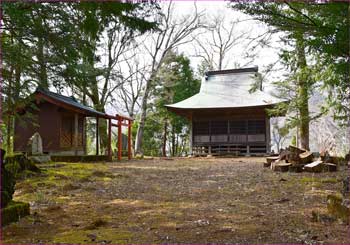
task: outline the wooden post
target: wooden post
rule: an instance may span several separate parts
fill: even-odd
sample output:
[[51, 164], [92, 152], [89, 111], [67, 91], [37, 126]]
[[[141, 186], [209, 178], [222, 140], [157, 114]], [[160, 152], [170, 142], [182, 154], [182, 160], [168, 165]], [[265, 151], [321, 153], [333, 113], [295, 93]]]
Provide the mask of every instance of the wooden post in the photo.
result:
[[99, 155], [99, 117], [96, 117], [96, 155]]
[[85, 117], [83, 117], [83, 124], [82, 131], [83, 129], [82, 137], [83, 145], [83, 149], [84, 155], [87, 155], [87, 151], [86, 136], [86, 132], [87, 118]]
[[74, 115], [74, 134], [73, 143], [75, 154], [76, 155], [78, 155], [78, 131], [79, 127], [78, 122], [78, 115], [76, 112]]
[[249, 155], [250, 153], [249, 145], [247, 144], [249, 144], [248, 137], [249, 139], [248, 134], [249, 133], [248, 130], [249, 124], [248, 120], [245, 120], [245, 126], [246, 140], [245, 138], [246, 142], [245, 141], [246, 145], [246, 154], [244, 155]]
[[270, 132], [270, 119], [267, 115], [266, 117], [265, 122], [266, 126], [265, 124], [266, 128], [266, 153], [270, 153], [271, 151], [271, 143], [270, 145], [271, 141], [270, 143], [271, 139]]
[[190, 120], [189, 125], [189, 155], [192, 156], [193, 154], [193, 128], [192, 113], [190, 116], [189, 122]]
[[112, 123], [110, 117], [108, 120], [108, 160], [111, 161], [112, 161], [112, 151], [111, 146], [112, 142], [111, 138], [112, 140], [112, 132], [111, 127], [112, 129]]
[[132, 157], [132, 132], [131, 133], [132, 127], [132, 120], [128, 120], [128, 159], [130, 160]]
[[209, 121], [209, 139], [208, 154], [211, 155], [212, 154], [211, 149], [212, 151], [211, 142], [211, 121]]
[[121, 161], [122, 157], [122, 118], [119, 116], [117, 116], [118, 120], [118, 161]]

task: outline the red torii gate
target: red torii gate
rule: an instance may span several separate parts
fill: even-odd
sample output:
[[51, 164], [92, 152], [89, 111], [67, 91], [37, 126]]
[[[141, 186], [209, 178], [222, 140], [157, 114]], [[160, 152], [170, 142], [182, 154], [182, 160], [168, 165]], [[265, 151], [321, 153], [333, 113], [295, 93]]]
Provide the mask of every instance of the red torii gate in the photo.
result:
[[[106, 115], [104, 118], [108, 120], [108, 158], [111, 162], [112, 160], [112, 127], [114, 126], [118, 128], [118, 139], [117, 143], [118, 147], [118, 154], [117, 158], [119, 162], [122, 158], [122, 126], [127, 126], [128, 128], [128, 159], [130, 160], [132, 157], [132, 136], [131, 132], [133, 119], [128, 117], [116, 114], [115, 116], [110, 115]], [[97, 154], [99, 152], [98, 139], [98, 130], [96, 132], [96, 150]], [[117, 120], [117, 123], [113, 123], [112, 119], [113, 120]], [[97, 121], [97, 126], [96, 128], [98, 129], [98, 118]]]

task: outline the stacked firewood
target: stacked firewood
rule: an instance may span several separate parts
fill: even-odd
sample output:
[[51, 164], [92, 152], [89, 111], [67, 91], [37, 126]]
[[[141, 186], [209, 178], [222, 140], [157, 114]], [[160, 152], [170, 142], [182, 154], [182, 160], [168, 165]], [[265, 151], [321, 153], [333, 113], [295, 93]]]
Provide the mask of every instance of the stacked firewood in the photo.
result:
[[304, 171], [309, 172], [324, 172], [328, 171], [332, 172], [337, 170], [336, 158], [331, 157], [327, 154], [320, 154], [320, 157], [316, 158], [311, 152], [304, 149], [293, 146], [289, 146], [286, 150], [282, 150], [280, 154], [276, 156], [271, 156], [266, 158], [266, 163], [264, 163], [264, 167], [269, 167], [275, 171], [288, 172], [286, 171], [295, 172], [300, 172]]

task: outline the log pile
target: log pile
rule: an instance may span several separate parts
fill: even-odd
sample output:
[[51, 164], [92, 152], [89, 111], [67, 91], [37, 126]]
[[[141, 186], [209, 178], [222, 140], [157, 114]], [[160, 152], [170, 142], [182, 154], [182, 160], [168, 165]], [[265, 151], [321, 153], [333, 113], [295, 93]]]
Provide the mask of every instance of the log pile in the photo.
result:
[[290, 172], [303, 172], [303, 171], [319, 173], [320, 172], [331, 172], [337, 170], [337, 162], [335, 158], [322, 156], [316, 159], [311, 152], [304, 149], [293, 146], [289, 146], [286, 150], [282, 150], [278, 156], [270, 156], [266, 158], [266, 162], [264, 163], [264, 167], [270, 167], [273, 171]]

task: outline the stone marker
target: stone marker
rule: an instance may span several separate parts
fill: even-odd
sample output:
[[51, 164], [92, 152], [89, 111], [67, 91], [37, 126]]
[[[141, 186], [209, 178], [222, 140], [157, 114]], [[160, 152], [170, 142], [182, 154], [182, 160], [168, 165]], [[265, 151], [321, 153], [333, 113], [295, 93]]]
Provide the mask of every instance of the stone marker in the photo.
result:
[[43, 163], [51, 161], [51, 159], [50, 155], [44, 155], [43, 152], [43, 148], [42, 139], [39, 133], [37, 131], [30, 139], [28, 145], [29, 145], [30, 153], [31, 157], [28, 157], [35, 163]]
[[42, 155], [43, 153], [42, 139], [39, 133], [37, 132], [30, 138], [31, 150], [31, 154], [34, 155]]

